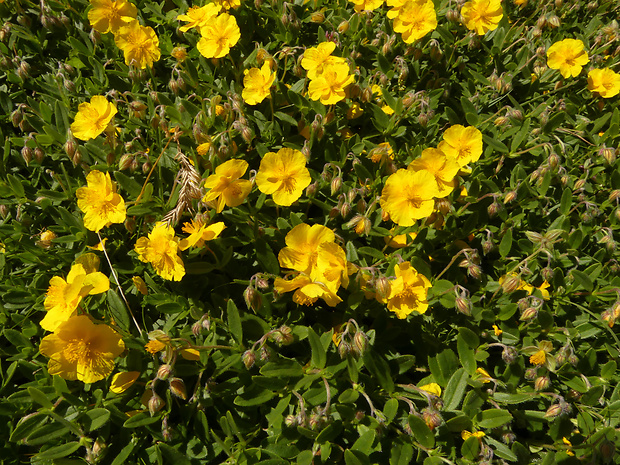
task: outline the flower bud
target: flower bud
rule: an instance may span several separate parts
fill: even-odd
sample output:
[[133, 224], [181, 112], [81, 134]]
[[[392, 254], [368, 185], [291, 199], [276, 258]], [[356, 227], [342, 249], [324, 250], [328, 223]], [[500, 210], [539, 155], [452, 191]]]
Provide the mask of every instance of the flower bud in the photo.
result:
[[559, 404], [555, 404], [548, 408], [548, 409], [544, 415], [545, 418], [552, 419], [557, 417], [561, 415], [562, 413], [562, 408]]
[[248, 286], [243, 294], [245, 302], [246, 302], [247, 308], [256, 311], [260, 309], [262, 305], [262, 295], [251, 286]]
[[517, 198], [517, 192], [515, 191], [511, 191], [507, 193], [506, 194], [504, 200], [504, 204], [507, 204], [513, 201]]
[[133, 160], [133, 155], [131, 154], [125, 153], [127, 154], [122, 155], [120, 160], [119, 163], [119, 169], [122, 170], [126, 170], [130, 168]]
[[548, 388], [550, 384], [550, 380], [549, 377], [545, 376], [539, 376], [535, 381], [534, 386], [536, 391], [542, 391]]
[[349, 27], [349, 22], [345, 20], [340, 23], [337, 28], [338, 33], [342, 34], [348, 31]]
[[156, 375], [157, 379], [163, 380], [167, 380], [172, 372], [172, 366], [169, 364], [164, 364], [159, 367]]
[[346, 356], [350, 354], [352, 349], [350, 345], [346, 342], [345, 341], [341, 341], [338, 347], [338, 351], [340, 356], [343, 360]]
[[500, 204], [496, 201], [495, 201], [489, 205], [487, 209], [488, 211], [489, 217], [493, 217], [502, 209], [501, 204]]
[[511, 364], [515, 362], [518, 355], [517, 351], [513, 347], [509, 347], [507, 346], [503, 349], [502, 354], [502, 358], [506, 364]]
[[505, 279], [501, 285], [503, 292], [507, 294], [515, 291], [519, 288], [520, 284], [520, 279], [518, 276], [510, 275], [505, 278]]
[[74, 156], [77, 150], [77, 144], [74, 138], [69, 138], [64, 145], [64, 149], [69, 158], [73, 159]]
[[291, 414], [286, 416], [284, 422], [287, 427], [290, 427], [297, 426], [297, 417], [294, 415]]
[[375, 281], [374, 285], [375, 291], [377, 295], [377, 300], [382, 299], [379, 301], [386, 299], [390, 293], [391, 287], [390, 280], [384, 276], [379, 276]]
[[307, 197], [313, 197], [315, 196], [318, 189], [318, 182], [314, 181], [316, 182], [311, 183], [306, 189], [305, 193]]
[[148, 408], [151, 416], [152, 416], [160, 410], [162, 409], [165, 404], [164, 400], [157, 394], [154, 391], [148, 402]]
[[537, 368], [527, 368], [524, 375], [525, 379], [530, 380], [534, 380], [537, 376]]
[[284, 325], [280, 327], [278, 331], [280, 335], [280, 339], [279, 343], [286, 345], [290, 344], [294, 341], [294, 337], [291, 328], [285, 325]]
[[315, 23], [322, 23], [325, 19], [325, 15], [320, 11], [316, 11], [311, 14], [311, 21]]
[[242, 356], [242, 361], [246, 369], [249, 369], [253, 367], [255, 363], [256, 357], [255, 352], [252, 350], [247, 350]]
[[185, 385], [182, 379], [174, 377], [169, 379], [169, 389], [172, 394], [184, 400], [188, 399], [187, 398], [187, 393]]
[[342, 186], [342, 178], [339, 176], [337, 176], [332, 179], [330, 189], [331, 187], [331, 194], [332, 196], [339, 192]]
[[586, 180], [584, 179], [580, 179], [576, 181], [574, 185], [574, 190], [581, 190], [584, 186], [586, 182]]
[[457, 296], [455, 300], [455, 306], [457, 310], [467, 316], [471, 316], [471, 313], [472, 305], [470, 300], [465, 298], [461, 296]]
[[616, 445], [610, 441], [605, 439], [600, 443], [599, 449], [603, 463], [607, 464], [610, 463], [614, 456], [616, 448]]
[[440, 414], [437, 410], [427, 408], [422, 411], [422, 416], [427, 425], [429, 429], [433, 430], [442, 424], [443, 420]]
[[364, 354], [368, 347], [369, 342], [367, 337], [365, 333], [361, 331], [357, 331], [353, 339], [353, 347], [356, 353], [360, 356]]
[[32, 159], [33, 155], [33, 150], [29, 147], [25, 144], [21, 150], [21, 154], [26, 164], [29, 164]]
[[480, 280], [482, 276], [482, 270], [481, 266], [472, 263], [468, 266], [467, 271], [468, 275], [477, 280]]
[[454, 9], [451, 9], [447, 11], [445, 16], [447, 20], [453, 23], [458, 23], [460, 20], [460, 15], [458, 11]]
[[533, 307], [527, 307], [522, 313], [520, 319], [522, 321], [530, 321], [534, 319], [538, 316], [538, 309]]
[[616, 159], [616, 154], [614, 149], [609, 147], [606, 147], [602, 149], [598, 152], [601, 154], [605, 161], [607, 165], [612, 165], [615, 163]]

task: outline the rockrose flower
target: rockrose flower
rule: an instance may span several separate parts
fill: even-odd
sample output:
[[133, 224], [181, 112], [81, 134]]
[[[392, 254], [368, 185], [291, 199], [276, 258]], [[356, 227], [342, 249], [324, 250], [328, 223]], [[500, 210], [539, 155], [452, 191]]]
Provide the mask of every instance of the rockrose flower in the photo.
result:
[[125, 0], [90, 0], [91, 8], [88, 13], [88, 18], [91, 26], [100, 33], [106, 33], [110, 32], [115, 33], [123, 26], [135, 20], [137, 13], [137, 8], [131, 3]]
[[273, 201], [278, 205], [285, 206], [289, 206], [294, 202], [299, 199], [303, 191], [311, 182], [310, 174], [306, 166], [306, 158], [300, 151], [289, 148], [282, 148], [277, 153], [271, 152], [267, 153], [261, 161], [260, 167], [255, 179], [259, 190], [264, 193], [273, 196]]
[[359, 12], [360, 11], [372, 11], [379, 7], [383, 4], [384, 0], [350, 0], [355, 6], [355, 11]]
[[453, 125], [444, 132], [442, 141], [438, 144], [438, 149], [442, 151], [445, 155], [455, 158], [458, 163], [461, 167], [478, 160], [482, 154], [483, 150], [483, 144], [482, 133], [473, 126], [465, 127], [461, 125]]
[[425, 313], [428, 308], [427, 296], [427, 292], [431, 285], [430, 281], [411, 266], [410, 261], [395, 265], [395, 274], [396, 278], [390, 284], [390, 290], [387, 299], [387, 306], [390, 311], [395, 312], [398, 318], [403, 319], [412, 312]]
[[93, 96], [90, 101], [81, 103], [78, 107], [78, 112], [75, 117], [74, 121], [71, 125], [71, 131], [75, 137], [81, 140], [89, 140], [95, 138], [104, 131], [114, 116], [117, 112], [115, 105], [111, 103], [103, 96]]
[[290, 292], [294, 290], [293, 299], [294, 302], [301, 305], [312, 305], [320, 298], [324, 300], [329, 306], [334, 307], [343, 300], [324, 283], [313, 281], [308, 275], [300, 274], [289, 280], [278, 277], [274, 282], [274, 289], [279, 293]]
[[564, 78], [579, 76], [583, 66], [589, 62], [588, 54], [585, 50], [584, 44], [581, 40], [573, 39], [565, 39], [551, 45], [547, 51], [547, 65], [552, 69], [558, 69]]
[[214, 174], [210, 175], [205, 181], [204, 186], [210, 189], [203, 198], [203, 202], [207, 203], [211, 202], [215, 202], [216, 211], [219, 213], [223, 210], [224, 206], [235, 207], [241, 204], [250, 192], [252, 188], [252, 183], [248, 180], [239, 179], [246, 171], [249, 165], [244, 160], [232, 159], [225, 162], [217, 167]]
[[345, 98], [345, 88], [354, 81], [354, 76], [349, 74], [349, 66], [345, 63], [339, 63], [325, 66], [322, 73], [309, 83], [308, 94], [312, 100], [318, 100], [325, 105], [329, 105], [337, 103]]
[[272, 72], [268, 62], [266, 60], [261, 68], [252, 68], [246, 71], [243, 81], [244, 87], [242, 91], [242, 99], [249, 105], [255, 105], [263, 101], [265, 98], [270, 96], [271, 87], [275, 80], [275, 72]]
[[406, 43], [411, 43], [422, 38], [437, 27], [437, 19], [434, 4], [431, 0], [411, 0], [403, 2], [401, 5], [394, 6], [398, 9], [394, 19], [394, 31], [402, 34], [403, 41]]
[[153, 66], [153, 62], [157, 61], [161, 58], [161, 53], [159, 47], [159, 40], [154, 30], [150, 27], [140, 25], [138, 21], [136, 20], [125, 26], [120, 28], [115, 37], [116, 45], [124, 52], [125, 64], [133, 66], [142, 69]]
[[198, 42], [197, 47], [200, 53], [207, 58], [219, 58], [228, 54], [230, 50], [239, 40], [241, 36], [240, 30], [234, 17], [226, 13], [223, 13], [211, 19], [200, 30], [202, 38]]
[[434, 175], [438, 188], [437, 198], [443, 198], [450, 194], [454, 188], [454, 178], [459, 170], [460, 166], [456, 159], [451, 156], [445, 155], [441, 150], [433, 148], [428, 148], [422, 152], [421, 157], [411, 162], [407, 169], [415, 171], [424, 170]]
[[591, 92], [595, 92], [604, 98], [611, 98], [620, 93], [620, 74], [608, 68], [602, 69], [593, 69], [588, 74], [588, 88]]
[[382, 209], [388, 213], [393, 221], [400, 226], [412, 226], [416, 220], [428, 217], [433, 211], [435, 203], [433, 199], [439, 194], [437, 183], [434, 175], [424, 170], [415, 172], [411, 170], [400, 169], [388, 178], [381, 194], [380, 202]]
[[326, 67], [336, 64], [346, 64], [346, 62], [343, 58], [330, 55], [334, 52], [336, 45], [334, 42], [329, 41], [320, 43], [317, 47], [312, 47], [305, 50], [301, 63], [302, 67], [307, 70], [309, 79], [315, 79], [323, 73]]
[[482, 35], [497, 28], [499, 23], [503, 16], [503, 10], [500, 0], [470, 0], [464, 4], [461, 10], [461, 14], [464, 25], [470, 30], [475, 31], [478, 35]]
[[77, 189], [76, 194], [78, 201], [78, 207], [85, 213], [84, 220], [84, 225], [87, 229], [97, 232], [113, 223], [121, 223], [125, 221], [126, 217], [126, 210], [124, 200], [120, 195], [116, 193], [116, 183], [112, 182], [109, 173], [103, 173], [97, 170], [93, 170], [87, 176], [87, 187], [82, 187]]
[[223, 222], [219, 222], [208, 225], [201, 221], [192, 220], [191, 223], [185, 222], [182, 230], [185, 232], [190, 234], [190, 236], [180, 241], [179, 246], [180, 250], [185, 250], [191, 247], [195, 247], [199, 248], [204, 246], [205, 241], [210, 241], [218, 237], [225, 228], [226, 227]]
[[158, 275], [167, 280], [180, 281], [185, 274], [185, 270], [183, 262], [181, 258], [178, 254], [179, 240], [175, 235], [173, 228], [162, 222], [158, 222], [151, 233], [146, 237], [139, 238], [134, 248], [137, 253], [141, 261], [150, 263]]
[[200, 7], [194, 6], [190, 7], [186, 14], [177, 16], [177, 19], [188, 23], [178, 29], [182, 32], [185, 32], [192, 28], [200, 29], [208, 24], [210, 20], [216, 16], [221, 9], [221, 6], [214, 3], [208, 3], [204, 6]]
[[50, 375], [58, 375], [67, 380], [79, 380], [85, 383], [93, 383], [106, 377], [114, 370], [114, 359], [120, 355], [125, 349], [125, 345], [120, 335], [106, 324], [95, 325], [87, 315], [81, 315], [72, 317], [58, 326], [54, 333], [43, 338], [40, 345], [40, 353], [49, 358], [48, 365], [48, 371]]
[[47, 313], [40, 324], [42, 328], [48, 331], [55, 331], [58, 326], [76, 314], [77, 307], [84, 297], [105, 292], [109, 289], [109, 278], [99, 271], [99, 260], [96, 255], [89, 253], [80, 256], [72, 267], [66, 279], [56, 276], [51, 278], [44, 304]]

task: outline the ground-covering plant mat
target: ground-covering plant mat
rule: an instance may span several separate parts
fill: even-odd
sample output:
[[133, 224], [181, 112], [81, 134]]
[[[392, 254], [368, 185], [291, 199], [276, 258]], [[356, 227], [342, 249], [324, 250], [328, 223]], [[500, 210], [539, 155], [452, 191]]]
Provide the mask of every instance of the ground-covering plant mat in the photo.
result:
[[1, 0], [0, 43], [0, 426], [2, 463], [68, 464], [448, 464], [619, 463], [620, 390], [618, 383], [620, 296], [619, 232], [620, 6], [616, 0], [351, 0], [216, 0], [212, 1], [152, 0]]

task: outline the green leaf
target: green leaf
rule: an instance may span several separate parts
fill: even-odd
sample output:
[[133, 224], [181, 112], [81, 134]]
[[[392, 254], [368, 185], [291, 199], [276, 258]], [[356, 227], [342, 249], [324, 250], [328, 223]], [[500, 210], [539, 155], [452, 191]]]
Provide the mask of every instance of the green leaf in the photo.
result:
[[236, 305], [232, 299], [229, 299], [227, 303], [227, 317], [229, 330], [231, 334], [237, 342], [237, 343], [241, 344], [243, 339], [242, 326], [240, 317], [238, 309]]
[[280, 269], [277, 257], [269, 245], [265, 240], [261, 238], [256, 238], [255, 243], [256, 257], [259, 262], [266, 272], [276, 275], [280, 275]]
[[112, 465], [123, 465], [131, 454], [136, 445], [135, 440], [130, 441], [116, 456], [111, 464]]
[[80, 417], [80, 422], [84, 424], [86, 432], [90, 432], [98, 429], [108, 422], [110, 418], [110, 411], [104, 408], [96, 408], [86, 412], [85, 414]]
[[161, 421], [161, 419], [157, 416], [151, 417], [147, 412], [141, 412], [131, 417], [123, 423], [123, 428], [137, 428], [149, 425]]
[[183, 454], [176, 449], [167, 444], [163, 442], [158, 442], [157, 446], [161, 452], [162, 456], [164, 459], [164, 463], [168, 463], [177, 465], [191, 465], [191, 461]]
[[573, 198], [572, 189], [566, 187], [563, 192], [560, 203], [560, 208], [559, 210], [561, 215], [567, 215], [570, 211], [572, 204]]
[[345, 465], [367, 465], [370, 463], [368, 457], [364, 454], [358, 451], [353, 451], [349, 449], [344, 451]]
[[483, 135], [483, 141], [486, 143], [496, 151], [499, 152], [504, 153], [508, 153], [509, 151], [508, 147], [505, 144], [498, 140], [492, 137], [487, 135]]
[[461, 332], [457, 337], [457, 349], [460, 361], [463, 367], [469, 375], [473, 375], [476, 371], [477, 365], [474, 354], [474, 350], [470, 346]]
[[386, 417], [388, 425], [393, 419], [394, 419], [397, 413], [398, 409], [398, 405], [399, 403], [397, 399], [391, 398], [386, 403], [384, 407], [383, 412]]
[[472, 436], [465, 440], [461, 447], [461, 453], [462, 457], [468, 460], [473, 461], [477, 460], [478, 458], [480, 447], [480, 443], [479, 438]]
[[460, 368], [452, 375], [446, 387], [444, 395], [444, 409], [448, 411], [451, 410], [456, 410], [462, 401], [469, 376], [464, 368]]
[[27, 387], [28, 392], [34, 401], [44, 407], [51, 409], [53, 408], [53, 404], [42, 391], [34, 387]]
[[59, 422], [53, 422], [46, 424], [35, 430], [26, 438], [26, 443], [30, 445], [41, 445], [46, 444], [53, 440], [63, 436], [70, 432], [70, 428], [66, 425]]
[[320, 339], [314, 330], [310, 327], [308, 327], [308, 338], [311, 348], [312, 356], [311, 360], [313, 366], [319, 369], [324, 369], [326, 362], [326, 352], [322, 344]]
[[[142, 187], [134, 178], [127, 176], [121, 172], [117, 171], [114, 173], [114, 177], [122, 189], [128, 193], [132, 197], [137, 198], [140, 194]], [[140, 199], [143, 200], [148, 200], [146, 199]]]
[[256, 385], [251, 385], [242, 395], [235, 397], [233, 403], [238, 406], [243, 407], [249, 407], [263, 404], [267, 402], [272, 399], [276, 395], [270, 390], [268, 390]]
[[394, 388], [394, 384], [388, 364], [381, 355], [377, 354], [372, 350], [368, 350], [364, 353], [363, 358], [364, 364], [369, 371], [379, 382], [382, 387], [389, 393], [393, 392]]
[[429, 449], [435, 447], [435, 438], [434, 434], [423, 419], [415, 415], [412, 414], [408, 416], [408, 422], [414, 437], [422, 446]]
[[408, 465], [412, 462], [414, 452], [413, 448], [410, 444], [407, 443], [403, 444], [396, 444], [392, 446], [390, 454], [390, 465]]
[[115, 290], [109, 289], [107, 292], [107, 300], [109, 305], [110, 311], [110, 316], [119, 327], [125, 331], [128, 331], [130, 326], [130, 319], [129, 314], [127, 308], [125, 304], [118, 295]]
[[352, 451], [358, 451], [368, 455], [372, 452], [372, 445], [374, 442], [376, 435], [375, 430], [370, 429], [361, 435], [356, 441], [351, 448]]
[[50, 460], [65, 457], [71, 454], [77, 450], [81, 447], [80, 443], [76, 441], [72, 442], [68, 442], [68, 443], [52, 447], [36, 455], [35, 458], [45, 460]]
[[512, 246], [512, 229], [508, 228], [505, 232], [500, 243], [499, 247], [499, 251], [500, 255], [504, 258], [509, 254]]
[[513, 419], [512, 415], [507, 410], [499, 409], [491, 409], [480, 412], [477, 416], [477, 422], [479, 427], [482, 428], [489, 429], [498, 427], [508, 423]]
[[272, 377], [297, 377], [303, 375], [303, 369], [300, 364], [293, 360], [279, 359], [281, 360], [266, 363], [260, 370], [260, 372], [263, 376]]

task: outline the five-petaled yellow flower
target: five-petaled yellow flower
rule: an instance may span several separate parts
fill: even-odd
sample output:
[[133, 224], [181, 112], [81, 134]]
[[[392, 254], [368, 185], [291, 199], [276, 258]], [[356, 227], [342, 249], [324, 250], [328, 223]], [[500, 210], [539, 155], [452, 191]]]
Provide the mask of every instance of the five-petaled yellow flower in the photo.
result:
[[416, 220], [428, 217], [433, 212], [434, 204], [434, 199], [439, 193], [437, 182], [434, 175], [425, 170], [419, 171], [400, 169], [388, 178], [381, 194], [380, 202], [382, 209], [388, 213], [393, 221], [400, 226], [412, 226]]
[[219, 222], [208, 225], [201, 221], [192, 220], [191, 223], [185, 222], [182, 230], [185, 232], [190, 234], [190, 236], [181, 240], [179, 244], [180, 251], [191, 247], [195, 247], [199, 248], [204, 246], [205, 241], [210, 241], [218, 237], [225, 228], [226, 227], [223, 222]]
[[489, 31], [495, 30], [503, 16], [503, 10], [500, 0], [470, 0], [464, 4], [461, 10], [461, 15], [465, 26], [470, 30], [475, 31], [479, 35], [483, 35]]
[[334, 52], [336, 45], [334, 42], [329, 41], [320, 43], [317, 47], [312, 47], [305, 50], [301, 62], [301, 66], [308, 71], [308, 79], [315, 79], [322, 74], [327, 67], [336, 64], [346, 64], [346, 62], [343, 58], [330, 55]]
[[551, 45], [547, 51], [547, 65], [552, 69], [558, 69], [564, 78], [579, 76], [583, 66], [589, 62], [588, 54], [585, 50], [585, 45], [581, 40], [573, 39], [565, 39]]
[[179, 240], [175, 235], [173, 228], [162, 222], [158, 222], [151, 233], [146, 237], [139, 238], [134, 248], [137, 253], [141, 261], [151, 263], [157, 274], [167, 280], [180, 281], [185, 274], [185, 270], [183, 262], [181, 258], [178, 254]]
[[349, 0], [355, 5], [354, 7], [356, 12], [365, 11], [372, 11], [378, 8], [383, 4], [384, 0]]
[[195, 6], [190, 7], [186, 14], [177, 16], [177, 19], [188, 23], [178, 29], [182, 32], [185, 32], [192, 28], [200, 29], [208, 24], [210, 20], [216, 16], [221, 9], [221, 6], [214, 3], [207, 3], [206, 5], [201, 7]]
[[84, 226], [88, 229], [97, 232], [113, 223], [123, 223], [126, 218], [126, 210], [124, 200], [116, 191], [116, 183], [112, 182], [109, 173], [103, 173], [97, 170], [93, 170], [87, 176], [87, 187], [82, 187], [77, 189], [76, 194], [78, 201], [78, 207], [85, 213], [84, 220]]
[[159, 40], [154, 30], [150, 27], [140, 25], [138, 21], [136, 20], [121, 28], [115, 36], [115, 40], [118, 47], [123, 51], [126, 64], [142, 69], [153, 67], [153, 62], [157, 61], [161, 58], [161, 53], [159, 47]]
[[76, 314], [77, 307], [84, 297], [105, 292], [109, 289], [109, 278], [99, 271], [99, 260], [97, 256], [91, 253], [87, 253], [78, 258], [67, 276], [66, 280], [58, 276], [51, 277], [50, 283], [44, 303], [44, 307], [47, 312], [40, 324], [42, 328], [48, 331], [55, 331], [58, 326]]
[[303, 191], [311, 182], [311, 177], [306, 165], [306, 157], [298, 150], [287, 148], [282, 148], [277, 153], [271, 152], [267, 153], [261, 161], [260, 167], [255, 179], [258, 189], [263, 193], [272, 195], [275, 204], [283, 206], [289, 206], [294, 202], [299, 199]]
[[588, 89], [592, 92], [598, 93], [603, 98], [610, 98], [620, 94], [620, 74], [608, 68], [602, 69], [593, 69], [588, 74]]
[[396, 265], [394, 270], [396, 278], [390, 282], [390, 290], [387, 299], [387, 304], [388, 310], [395, 312], [399, 319], [403, 319], [412, 312], [425, 313], [428, 308], [427, 296], [427, 292], [431, 285], [430, 281], [423, 275], [415, 270], [408, 261]]
[[75, 117], [74, 121], [71, 125], [71, 131], [75, 137], [81, 140], [87, 140], [95, 138], [104, 131], [114, 116], [117, 112], [115, 105], [111, 103], [103, 96], [93, 96], [90, 101], [81, 103], [78, 107], [78, 112]]
[[336, 63], [325, 67], [320, 75], [310, 81], [308, 93], [312, 100], [318, 100], [325, 105], [329, 105], [337, 103], [345, 98], [345, 88], [354, 81], [354, 76], [349, 74], [349, 66], [345, 63]]
[[324, 300], [330, 307], [334, 307], [343, 300], [331, 289], [325, 283], [318, 281], [314, 281], [307, 275], [301, 273], [289, 280], [277, 277], [274, 282], [274, 289], [279, 293], [289, 292], [296, 290], [293, 296], [293, 301], [298, 304], [303, 305], [312, 305], [320, 298]]
[[72, 317], [58, 326], [54, 333], [43, 338], [40, 345], [40, 353], [49, 358], [48, 365], [48, 372], [52, 375], [58, 375], [67, 380], [79, 380], [85, 383], [93, 383], [106, 377], [114, 370], [114, 359], [120, 355], [125, 349], [125, 345], [120, 335], [107, 325], [103, 324], [95, 325], [87, 315], [81, 315]]
[[424, 170], [430, 173], [434, 176], [437, 183], [438, 191], [437, 198], [443, 198], [450, 194], [454, 188], [454, 178], [459, 170], [460, 166], [456, 159], [451, 156], [445, 155], [441, 150], [433, 148], [428, 148], [422, 152], [421, 157], [411, 162], [407, 169], [417, 171]]
[[230, 50], [239, 40], [241, 36], [240, 30], [235, 18], [227, 13], [223, 13], [212, 19], [204, 26], [200, 30], [202, 38], [198, 42], [197, 47], [200, 53], [207, 58], [219, 58], [228, 54]]
[[136, 18], [137, 12], [137, 8], [131, 3], [125, 0], [89, 0], [92, 7], [88, 13], [88, 18], [91, 26], [100, 33], [106, 33], [110, 32], [115, 33], [123, 26], [131, 22]]
[[455, 158], [461, 168], [470, 163], [478, 161], [483, 151], [483, 144], [482, 133], [476, 128], [472, 126], [466, 127], [457, 124], [452, 126], [445, 131], [443, 135], [443, 140], [438, 145], [438, 149], [442, 151], [445, 155]]
[[246, 71], [243, 81], [244, 87], [242, 91], [242, 99], [249, 105], [255, 105], [263, 101], [265, 98], [270, 96], [271, 87], [275, 81], [276, 73], [272, 72], [269, 64], [266, 60], [261, 68], [252, 68]]
[[437, 27], [437, 19], [434, 4], [432, 0], [409, 0], [404, 2], [397, 2], [394, 6], [394, 11], [391, 16], [394, 16], [394, 32], [401, 33], [404, 42], [411, 43], [422, 38]]
[[203, 198], [203, 203], [216, 202], [215, 207], [218, 214], [223, 210], [224, 206], [235, 207], [241, 204], [245, 199], [251, 190], [253, 184], [248, 180], [239, 179], [246, 171], [249, 165], [245, 160], [232, 159], [225, 162], [217, 167], [214, 174], [210, 175], [205, 181], [204, 186], [210, 189]]

